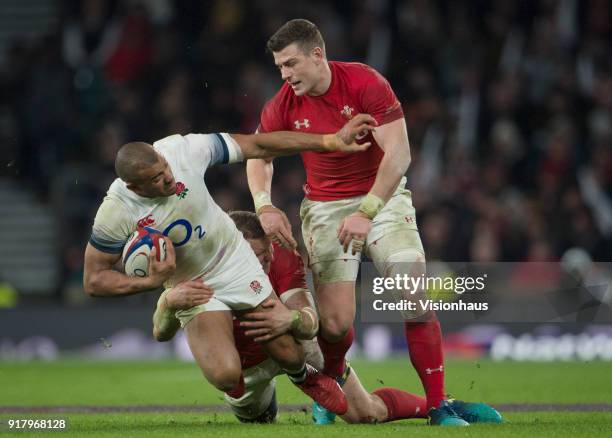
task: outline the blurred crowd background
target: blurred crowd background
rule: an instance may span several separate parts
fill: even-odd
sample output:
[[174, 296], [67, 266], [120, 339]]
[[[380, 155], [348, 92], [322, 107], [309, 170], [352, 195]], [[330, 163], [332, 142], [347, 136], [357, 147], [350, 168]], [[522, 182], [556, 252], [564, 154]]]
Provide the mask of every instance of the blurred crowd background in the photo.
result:
[[[452, 261], [559, 261], [573, 248], [572, 254], [600, 261], [612, 261], [612, 5], [608, 0], [477, 0], [435, 1], [431, 0], [303, 1], [258, 0], [34, 1], [29, 5], [40, 24], [24, 33], [17, 26], [27, 20], [27, 2], [7, 0], [3, 22], [0, 82], [1, 201], [12, 193], [37, 205], [49, 216], [56, 275], [45, 290], [66, 302], [80, 301], [83, 255], [95, 212], [114, 176], [113, 163], [116, 150], [125, 142], [136, 140], [152, 142], [173, 133], [208, 132], [253, 132], [258, 126], [260, 109], [281, 85], [281, 78], [265, 48], [266, 39], [288, 19], [302, 17], [314, 21], [325, 36], [328, 59], [369, 63], [387, 77], [405, 109], [413, 160], [407, 175], [428, 259]], [[295, 235], [300, 236], [298, 209], [305, 175], [299, 157], [276, 159], [273, 199], [290, 217]], [[224, 209], [252, 209], [243, 164], [210, 169], [207, 180], [213, 196]]]

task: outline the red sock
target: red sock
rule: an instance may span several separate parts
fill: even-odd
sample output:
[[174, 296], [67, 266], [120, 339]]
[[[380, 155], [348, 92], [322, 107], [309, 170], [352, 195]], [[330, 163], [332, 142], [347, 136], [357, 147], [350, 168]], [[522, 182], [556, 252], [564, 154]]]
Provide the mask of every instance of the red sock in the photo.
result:
[[440, 403], [445, 397], [444, 380], [444, 374], [442, 342], [442, 336], [439, 322], [433, 310], [429, 315], [429, 319], [423, 322], [405, 322], [404, 325], [405, 336], [408, 344], [410, 359], [420, 378], [426, 394], [427, 400], [427, 410], [438, 407]]
[[427, 418], [427, 400], [423, 397], [408, 393], [398, 389], [392, 388], [381, 388], [372, 393], [381, 398], [387, 408], [388, 415], [385, 422], [403, 419], [414, 418]]
[[226, 392], [226, 394], [235, 399], [237, 399], [243, 396], [245, 392], [245, 383], [243, 374], [241, 373], [239, 382], [238, 383], [232, 390]]
[[318, 337], [318, 342], [324, 358], [324, 367], [323, 372], [331, 377], [338, 377], [344, 372], [345, 364], [345, 356], [347, 352], [352, 344], [354, 336], [354, 331], [352, 326], [344, 338], [344, 339], [336, 343], [331, 343], [327, 341], [319, 334]]

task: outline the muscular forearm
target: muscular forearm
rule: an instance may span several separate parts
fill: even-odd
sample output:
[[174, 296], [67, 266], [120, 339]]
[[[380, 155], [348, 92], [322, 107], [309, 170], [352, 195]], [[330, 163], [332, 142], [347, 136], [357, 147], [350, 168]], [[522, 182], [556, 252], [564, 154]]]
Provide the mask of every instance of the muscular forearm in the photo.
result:
[[117, 271], [108, 269], [99, 271], [85, 276], [84, 284], [86, 292], [93, 297], [100, 297], [125, 296], [147, 291], [160, 287], [160, 285], [153, 284], [149, 277], [130, 277]]
[[390, 199], [401, 179], [407, 171], [411, 161], [408, 146], [396, 147], [397, 153], [392, 150], [388, 150], [383, 157], [380, 164], [375, 181], [369, 193], [374, 195], [386, 202]]
[[[301, 151], [333, 151], [338, 149], [339, 145], [342, 140], [335, 134], [308, 134], [285, 131], [280, 131], [253, 135], [252, 146], [242, 150], [245, 158], [272, 158], [278, 156], [291, 155]], [[241, 145], [245, 144], [241, 142]]]
[[267, 196], [269, 200], [271, 193], [271, 187], [273, 176], [273, 162], [260, 159], [252, 159], [247, 161], [247, 178], [250, 191], [255, 203], [256, 211], [259, 206], [258, 203], [258, 198], [262, 197], [262, 194]]

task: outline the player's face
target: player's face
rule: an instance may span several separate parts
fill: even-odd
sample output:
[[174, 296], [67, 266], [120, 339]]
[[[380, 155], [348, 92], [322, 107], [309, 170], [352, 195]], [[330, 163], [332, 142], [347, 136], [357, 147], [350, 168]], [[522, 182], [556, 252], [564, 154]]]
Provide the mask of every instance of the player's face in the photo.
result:
[[288, 82], [297, 96], [311, 93], [321, 81], [321, 63], [326, 61], [324, 60], [321, 49], [317, 47], [307, 53], [296, 43], [292, 43], [280, 51], [273, 52], [274, 62], [279, 69], [283, 80]]
[[264, 271], [267, 275], [269, 273], [272, 260], [273, 256], [273, 250], [271, 242], [268, 238], [264, 238], [260, 239], [247, 239], [250, 245], [261, 264]]
[[176, 193], [176, 182], [170, 167], [167, 161], [162, 155], [158, 154], [158, 162], [141, 171], [138, 176], [137, 182], [131, 184], [129, 188], [139, 195], [145, 197], [151, 198], [160, 197], [167, 197]]

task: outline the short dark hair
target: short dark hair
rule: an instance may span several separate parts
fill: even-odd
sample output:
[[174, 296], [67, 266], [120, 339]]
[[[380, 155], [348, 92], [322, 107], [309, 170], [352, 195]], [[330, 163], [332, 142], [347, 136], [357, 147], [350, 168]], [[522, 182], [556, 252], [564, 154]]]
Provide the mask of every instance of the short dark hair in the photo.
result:
[[143, 142], [132, 142], [123, 145], [118, 152], [115, 161], [115, 169], [117, 176], [125, 182], [135, 182], [139, 171], [147, 167], [155, 164], [159, 161], [159, 157], [156, 151], [150, 144]]
[[258, 217], [255, 213], [247, 211], [237, 211], [229, 211], [229, 215], [236, 225], [238, 229], [243, 235], [245, 239], [261, 239], [267, 237], [261, 225]]
[[282, 50], [293, 43], [297, 43], [300, 48], [305, 52], [311, 51], [314, 47], [320, 47], [325, 55], [325, 44], [322, 36], [319, 30], [315, 24], [305, 19], [294, 19], [289, 21], [279, 28], [269, 39], [267, 43], [267, 49], [271, 52], [277, 52]]

